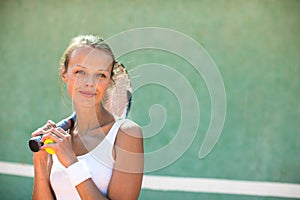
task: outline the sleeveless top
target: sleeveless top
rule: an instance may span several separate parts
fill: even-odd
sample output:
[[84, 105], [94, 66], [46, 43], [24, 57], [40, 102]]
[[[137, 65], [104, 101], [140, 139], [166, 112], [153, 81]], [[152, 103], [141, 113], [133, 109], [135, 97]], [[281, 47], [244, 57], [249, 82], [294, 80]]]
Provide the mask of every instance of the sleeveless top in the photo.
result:
[[[83, 155], [77, 156], [78, 162], [85, 162], [91, 174], [93, 181], [104, 196], [108, 196], [107, 195], [108, 186], [110, 182], [112, 174], [114, 162], [115, 162], [113, 157], [112, 152], [117, 134], [120, 127], [125, 120], [126, 119], [122, 119], [115, 122], [110, 130], [103, 140], [94, 149], [87, 153]], [[60, 200], [79, 200], [81, 199], [75, 187], [72, 185], [66, 172], [66, 168], [61, 164], [55, 154], [52, 155], [53, 161], [50, 177], [50, 182], [57, 199]]]

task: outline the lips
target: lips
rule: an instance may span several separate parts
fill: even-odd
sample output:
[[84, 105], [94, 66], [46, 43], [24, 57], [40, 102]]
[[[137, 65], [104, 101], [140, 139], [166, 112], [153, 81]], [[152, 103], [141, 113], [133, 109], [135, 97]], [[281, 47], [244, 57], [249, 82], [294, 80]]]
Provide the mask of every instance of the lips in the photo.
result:
[[96, 93], [95, 92], [85, 91], [79, 91], [80, 94], [86, 97], [90, 98], [96, 96]]

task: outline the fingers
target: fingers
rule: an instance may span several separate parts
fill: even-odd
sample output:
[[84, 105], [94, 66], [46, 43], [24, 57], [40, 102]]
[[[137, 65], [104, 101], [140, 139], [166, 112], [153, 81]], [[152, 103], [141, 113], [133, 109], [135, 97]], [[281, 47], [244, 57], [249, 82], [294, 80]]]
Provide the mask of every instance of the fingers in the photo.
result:
[[61, 128], [52, 128], [46, 131], [45, 132], [43, 136], [41, 141], [43, 142], [47, 139], [51, 139], [52, 140], [56, 143], [61, 141], [67, 137], [71, 136]]
[[[49, 151], [55, 152], [55, 153], [59, 160], [64, 166], [68, 166], [68, 162], [76, 160], [76, 156], [73, 150], [72, 145], [71, 139], [71, 135], [64, 131], [63, 129], [59, 128], [51, 128], [51, 129], [47, 131], [47, 133], [43, 136], [41, 140], [44, 144], [41, 148], [41, 149], [46, 150], [48, 153], [52, 153]], [[49, 139], [53, 141], [45, 141]]]
[[46, 131], [52, 128], [55, 128], [56, 126], [56, 125], [52, 120], [48, 120], [46, 124], [42, 127], [42, 130]]
[[49, 120], [48, 120], [46, 124], [43, 126], [39, 128], [35, 131], [32, 133], [32, 137], [33, 137], [45, 134], [47, 131], [48, 130], [52, 128], [55, 128], [56, 126], [56, 125], [53, 121]]

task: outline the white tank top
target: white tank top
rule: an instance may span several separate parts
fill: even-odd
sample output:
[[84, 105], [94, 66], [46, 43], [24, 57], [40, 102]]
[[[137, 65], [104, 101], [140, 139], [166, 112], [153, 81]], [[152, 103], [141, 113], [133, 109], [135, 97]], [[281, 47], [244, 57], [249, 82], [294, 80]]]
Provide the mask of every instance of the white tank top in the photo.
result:
[[[120, 127], [125, 120], [126, 119], [122, 119], [115, 122], [111, 129], [101, 143], [91, 151], [86, 154], [77, 157], [79, 162], [85, 162], [91, 174], [92, 179], [98, 188], [104, 196], [107, 196], [107, 192], [109, 183], [112, 175], [113, 167], [115, 161], [112, 155], [112, 152], [115, 141], [116, 136]], [[50, 182], [56, 196], [56, 199], [61, 200], [80, 200], [80, 197], [75, 187], [71, 183], [66, 172], [66, 168], [61, 164], [55, 154], [51, 157], [53, 158], [53, 163], [50, 176]]]

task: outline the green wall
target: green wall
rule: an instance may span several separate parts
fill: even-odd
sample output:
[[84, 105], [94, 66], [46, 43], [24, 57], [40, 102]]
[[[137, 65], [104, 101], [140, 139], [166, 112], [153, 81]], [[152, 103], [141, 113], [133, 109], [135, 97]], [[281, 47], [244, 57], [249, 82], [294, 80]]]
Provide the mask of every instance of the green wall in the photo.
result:
[[[202, 78], [183, 60], [173, 55], [155, 50], [137, 51], [123, 57], [123, 61], [130, 71], [140, 64], [155, 62], [171, 66], [189, 80], [195, 92], [199, 105], [201, 118], [195, 139], [184, 155], [170, 165], [148, 175], [158, 175], [181, 176], [300, 183], [300, 159], [299, 155], [300, 145], [300, 79], [300, 25], [300, 1], [295, 0], [215, 1], [134, 1], [79, 1], [41, 1], [37, 0], [23, 1], [1, 0], [0, 5], [0, 67], [1, 73], [0, 86], [0, 161], [14, 162], [32, 164], [32, 154], [26, 145], [32, 131], [49, 119], [56, 121], [71, 113], [71, 104], [64, 100], [60, 92], [58, 77], [58, 62], [71, 37], [81, 34], [100, 34], [105, 38], [133, 28], [152, 27], [162, 27], [178, 31], [192, 38], [204, 47], [217, 66], [223, 79], [226, 91], [227, 105], [226, 119], [222, 133], [216, 145], [209, 155], [203, 159], [198, 159], [198, 153], [208, 127], [211, 112], [209, 94]], [[161, 87], [149, 85], [136, 92], [132, 112], [130, 117], [142, 126], [149, 123], [148, 109], [155, 104], [161, 104], [167, 112], [167, 123], [155, 137], [145, 139], [145, 151], [151, 152], [169, 143], [174, 137], [180, 121], [180, 112], [175, 95]], [[0, 174], [0, 199], [30, 199], [32, 179]], [[144, 190], [141, 195], [141, 199], [177, 199], [195, 199], [199, 198], [210, 199], [272, 199], [260, 197], [240, 197], [228, 195], [210, 195], [187, 193], [157, 192]], [[193, 108], [187, 107], [186, 110], [193, 112]]]

